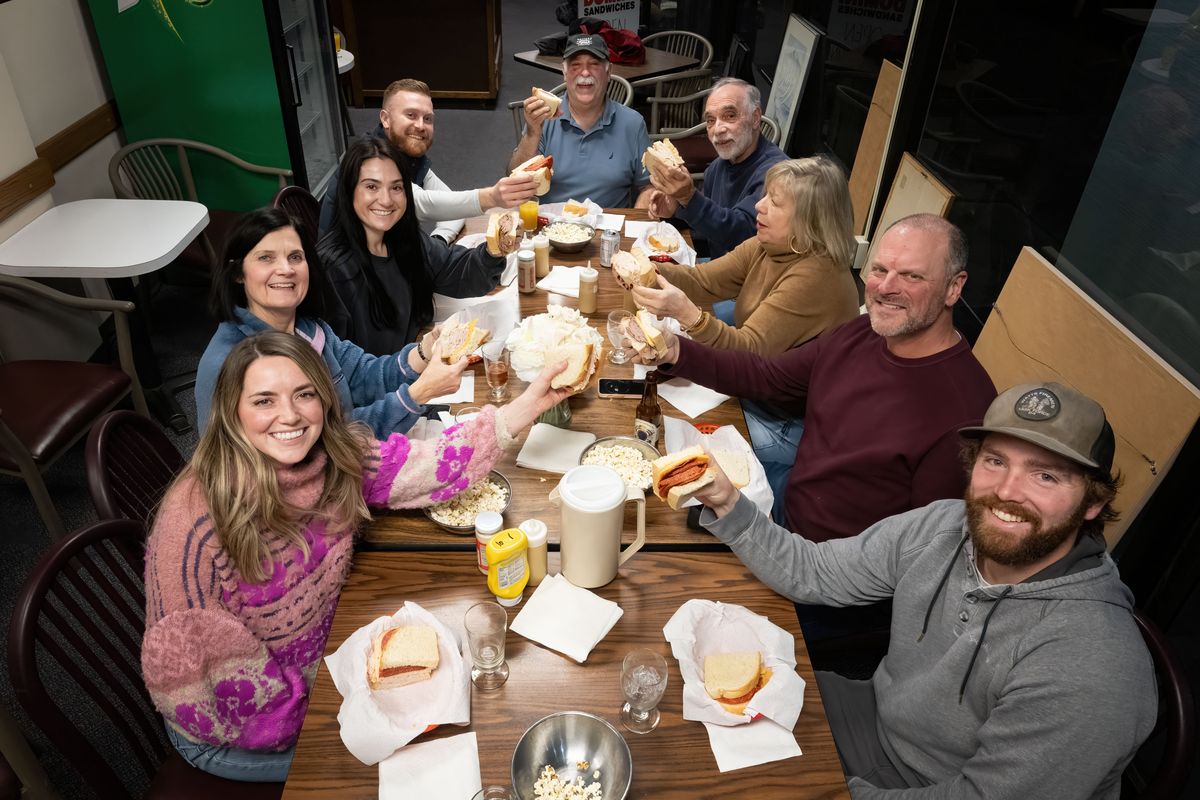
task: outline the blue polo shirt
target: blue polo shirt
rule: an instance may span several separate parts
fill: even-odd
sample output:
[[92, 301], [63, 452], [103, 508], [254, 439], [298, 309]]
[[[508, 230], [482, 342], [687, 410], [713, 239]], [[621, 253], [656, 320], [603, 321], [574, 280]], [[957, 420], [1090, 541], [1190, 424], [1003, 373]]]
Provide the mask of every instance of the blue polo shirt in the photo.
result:
[[608, 99], [599, 120], [591, 130], [585, 132], [574, 123], [567, 101], [561, 105], [562, 115], [544, 123], [539, 144], [539, 153], [554, 156], [554, 167], [550, 190], [540, 201], [548, 203], [590, 199], [604, 208], [631, 207], [638, 191], [650, 182], [649, 174], [641, 162], [642, 154], [650, 146], [644, 119], [636, 111]]

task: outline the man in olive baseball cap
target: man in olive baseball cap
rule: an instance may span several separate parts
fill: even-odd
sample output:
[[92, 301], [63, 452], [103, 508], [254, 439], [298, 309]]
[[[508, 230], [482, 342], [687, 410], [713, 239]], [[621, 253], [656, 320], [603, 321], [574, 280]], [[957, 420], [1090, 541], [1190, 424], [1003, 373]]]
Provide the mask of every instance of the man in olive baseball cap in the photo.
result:
[[564, 60], [568, 60], [578, 52], [587, 52], [599, 59], [605, 61], [609, 61], [609, 53], [606, 41], [601, 35], [585, 34], [578, 34], [569, 37], [563, 56]]

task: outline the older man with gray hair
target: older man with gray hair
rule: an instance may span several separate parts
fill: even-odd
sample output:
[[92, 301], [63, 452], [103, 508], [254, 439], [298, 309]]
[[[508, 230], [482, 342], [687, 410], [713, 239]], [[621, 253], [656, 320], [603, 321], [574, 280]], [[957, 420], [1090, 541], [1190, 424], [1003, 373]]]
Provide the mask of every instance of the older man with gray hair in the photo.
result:
[[755, 234], [756, 214], [754, 206], [762, 196], [766, 172], [774, 164], [788, 158], [780, 148], [760, 136], [761, 94], [755, 86], [737, 78], [724, 78], [716, 83], [706, 102], [704, 117], [708, 137], [719, 156], [705, 170], [702, 188], [698, 191], [691, 176], [685, 167], [668, 167], [655, 163], [650, 169], [652, 189], [649, 199], [650, 215], [661, 218], [675, 217], [684, 221], [707, 243], [709, 257], [718, 258]]

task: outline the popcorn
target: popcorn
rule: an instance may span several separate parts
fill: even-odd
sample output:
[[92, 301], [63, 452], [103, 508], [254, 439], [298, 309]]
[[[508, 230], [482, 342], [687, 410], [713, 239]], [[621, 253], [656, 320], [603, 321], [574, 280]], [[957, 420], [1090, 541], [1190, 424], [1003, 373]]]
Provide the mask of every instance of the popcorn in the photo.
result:
[[624, 445], [612, 445], [603, 447], [594, 447], [584, 456], [583, 463], [600, 465], [610, 467], [618, 473], [627, 485], [645, 490], [649, 488], [652, 482], [653, 471], [651, 462], [645, 458], [641, 452], [634, 448]]
[[506, 347], [510, 352], [511, 366], [524, 381], [531, 381], [544, 366], [546, 353], [561, 345], [569, 343], [590, 344], [594, 346], [593, 358], [598, 360], [604, 341], [603, 335], [589, 325], [588, 320], [576, 309], [568, 306], [550, 305], [545, 313], [533, 315], [522, 320], [520, 324], [510, 332], [506, 339]]
[[439, 523], [460, 527], [473, 525], [478, 514], [485, 511], [493, 511], [499, 513], [503, 511], [509, 499], [509, 492], [507, 488], [488, 477], [465, 489], [450, 500], [430, 507], [429, 512], [431, 517]]
[[[545, 764], [539, 777], [534, 785], [534, 800], [600, 800], [602, 796], [602, 785], [596, 781], [585, 785], [585, 780], [583, 776], [576, 777], [574, 781], [566, 780], [559, 777], [553, 767]], [[592, 773], [594, 778], [599, 778], [599, 769]]]

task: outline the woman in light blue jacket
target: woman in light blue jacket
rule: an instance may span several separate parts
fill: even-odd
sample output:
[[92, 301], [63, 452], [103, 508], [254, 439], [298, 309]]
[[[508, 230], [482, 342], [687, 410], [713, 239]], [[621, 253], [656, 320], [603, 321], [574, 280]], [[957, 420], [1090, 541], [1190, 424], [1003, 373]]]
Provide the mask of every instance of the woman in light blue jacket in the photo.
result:
[[424, 412], [429, 399], [456, 390], [467, 363], [465, 357], [450, 365], [433, 355], [437, 329], [393, 355], [371, 355], [350, 341], [340, 339], [322, 319], [328, 303], [336, 303], [312, 244], [301, 234], [294, 220], [283, 209], [263, 208], [245, 213], [231, 232], [221, 261], [214, 270], [210, 306], [221, 322], [199, 362], [195, 391], [199, 430], [206, 428], [215, 381], [227, 354], [237, 343], [259, 331], [274, 329], [299, 336], [309, 342], [325, 361], [342, 404], [352, 418], [366, 423], [379, 439], [393, 432], [406, 432]]

